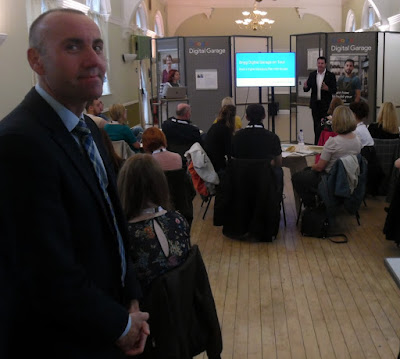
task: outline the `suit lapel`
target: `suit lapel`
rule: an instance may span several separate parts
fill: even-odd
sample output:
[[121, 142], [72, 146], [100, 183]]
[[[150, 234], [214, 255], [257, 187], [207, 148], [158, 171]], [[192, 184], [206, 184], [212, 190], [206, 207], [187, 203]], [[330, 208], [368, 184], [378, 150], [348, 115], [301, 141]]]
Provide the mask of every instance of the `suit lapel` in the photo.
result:
[[35, 118], [42, 126], [46, 128], [49, 133], [50, 138], [62, 149], [66, 157], [83, 179], [101, 207], [106, 211], [104, 200], [95, 174], [88, 159], [84, 156], [75, 140], [67, 129], [58, 115], [44, 99], [33, 89], [28, 94], [22, 104], [22, 106], [29, 108]]

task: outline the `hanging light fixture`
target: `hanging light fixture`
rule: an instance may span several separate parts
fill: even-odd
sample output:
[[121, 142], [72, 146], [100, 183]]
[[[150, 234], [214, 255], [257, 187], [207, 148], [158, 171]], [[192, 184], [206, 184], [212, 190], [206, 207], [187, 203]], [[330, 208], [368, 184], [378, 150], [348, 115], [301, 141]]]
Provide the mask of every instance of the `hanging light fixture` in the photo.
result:
[[258, 2], [261, 2], [261, 0], [257, 0], [254, 2], [253, 11], [243, 11], [242, 14], [245, 18], [235, 20], [235, 22], [240, 28], [251, 29], [255, 31], [265, 29], [274, 23], [276, 21], [266, 18], [267, 12], [265, 11], [258, 10], [257, 5]]

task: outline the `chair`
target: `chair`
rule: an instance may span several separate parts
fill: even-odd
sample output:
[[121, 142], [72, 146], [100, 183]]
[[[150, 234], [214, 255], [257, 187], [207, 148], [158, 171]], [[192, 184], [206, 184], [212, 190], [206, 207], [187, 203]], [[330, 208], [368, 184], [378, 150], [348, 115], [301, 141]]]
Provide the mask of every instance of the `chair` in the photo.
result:
[[139, 357], [156, 359], [163, 358], [191, 358], [207, 350], [207, 357], [211, 359], [219, 359], [222, 351], [222, 337], [214, 300], [205, 266], [198, 246], [194, 245], [189, 252], [188, 257], [184, 263], [159, 277], [152, 282], [149, 290], [141, 302], [141, 307], [150, 314], [149, 323], [151, 330], [150, 336], [147, 340], [144, 353]]
[[201, 207], [203, 207], [203, 204], [206, 203], [207, 203], [206, 208], [203, 214], [202, 219], [204, 220], [206, 215], [212, 199], [215, 197], [215, 194], [210, 194], [206, 197], [202, 196], [202, 200]]
[[[344, 156], [336, 161], [328, 174], [321, 176], [317, 191], [317, 202], [320, 201], [325, 205], [328, 218], [332, 224], [336, 213], [339, 207], [343, 205], [347, 212], [355, 216], [359, 226], [360, 224], [360, 216], [358, 211], [362, 202], [364, 201], [367, 180], [368, 164], [365, 158], [361, 154], [357, 154], [357, 159], [360, 171], [358, 177], [358, 182], [356, 187], [353, 192], [351, 192], [347, 178], [348, 175], [344, 167], [342, 160], [349, 156]], [[298, 224], [302, 210], [303, 201], [301, 201], [297, 218], [296, 225]]]
[[193, 184], [189, 175], [184, 168], [178, 170], [164, 171], [167, 179], [170, 193], [171, 202], [175, 210], [179, 211], [186, 219], [190, 226], [193, 220], [193, 205], [192, 201], [196, 193]]
[[218, 213], [223, 227], [223, 234], [232, 238], [240, 238], [246, 235], [260, 241], [272, 241], [277, 235], [279, 229], [280, 215], [280, 204], [282, 200], [282, 193], [277, 182], [274, 169], [270, 164], [270, 160], [260, 159], [232, 159], [228, 164], [222, 185], [222, 198], [223, 204], [220, 205]]
[[400, 139], [374, 139], [374, 143], [376, 154], [377, 160], [381, 167], [384, 173], [384, 177], [382, 181], [378, 190], [378, 195], [388, 195], [389, 191], [392, 186], [393, 176], [394, 163], [396, 159], [400, 157]]
[[127, 142], [123, 140], [118, 140], [120, 141], [112, 141], [112, 144], [116, 153], [124, 160], [125, 160], [135, 154], [135, 153], [129, 146]]
[[205, 151], [197, 141], [185, 154], [188, 162], [188, 170], [192, 178], [192, 180], [195, 190], [202, 196], [202, 202], [201, 207], [207, 201], [207, 205], [203, 217], [203, 221], [210, 205], [211, 199], [216, 195], [216, 187], [220, 182], [219, 176], [215, 171], [211, 161]]

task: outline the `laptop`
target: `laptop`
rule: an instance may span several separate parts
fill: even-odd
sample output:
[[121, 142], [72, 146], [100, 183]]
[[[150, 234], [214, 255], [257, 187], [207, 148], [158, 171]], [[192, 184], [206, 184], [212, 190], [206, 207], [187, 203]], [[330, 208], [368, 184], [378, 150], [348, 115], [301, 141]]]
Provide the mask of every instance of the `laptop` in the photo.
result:
[[181, 99], [186, 98], [186, 87], [168, 87], [165, 94], [165, 98], [168, 99]]

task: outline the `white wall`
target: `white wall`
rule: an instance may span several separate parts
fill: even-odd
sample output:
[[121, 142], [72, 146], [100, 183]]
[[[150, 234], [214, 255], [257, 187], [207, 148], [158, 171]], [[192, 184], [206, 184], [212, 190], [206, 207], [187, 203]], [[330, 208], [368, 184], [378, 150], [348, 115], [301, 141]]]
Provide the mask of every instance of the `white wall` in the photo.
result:
[[[19, 104], [26, 94], [34, 84], [33, 79], [33, 73], [26, 59], [26, 53], [28, 46], [28, 33], [25, 0], [12, 1], [8, 0], [0, 0], [0, 33], [8, 33], [8, 38], [0, 47], [0, 87], [1, 91], [0, 102], [0, 120], [4, 118], [15, 106]], [[111, 20], [108, 27], [110, 48], [109, 57], [109, 76], [111, 95], [103, 96], [102, 100], [107, 108], [114, 103], [122, 103], [127, 104], [137, 102], [139, 97], [138, 91], [139, 77], [139, 61], [124, 64], [120, 55], [129, 51], [129, 36], [124, 35], [124, 24], [123, 19], [125, 14], [121, 7], [121, 0], [111, 0], [112, 11]]]
[[32, 79], [32, 73], [26, 58], [26, 50], [28, 46], [28, 35], [25, 4], [25, 1], [18, 1], [0, 0], [0, 33], [7, 33], [8, 37], [4, 43], [0, 46], [0, 84], [1, 88], [0, 105], [0, 119], [10, 112], [23, 98], [33, 84]]

